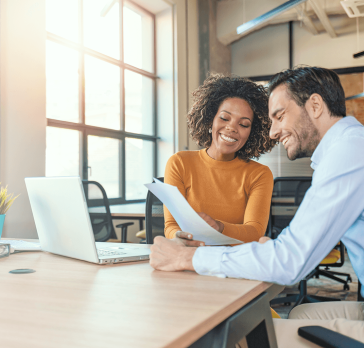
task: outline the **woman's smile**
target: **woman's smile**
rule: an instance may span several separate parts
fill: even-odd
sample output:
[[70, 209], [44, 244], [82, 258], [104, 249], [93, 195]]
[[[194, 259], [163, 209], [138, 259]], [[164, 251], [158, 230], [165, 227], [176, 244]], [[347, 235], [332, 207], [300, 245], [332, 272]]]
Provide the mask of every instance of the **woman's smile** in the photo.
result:
[[238, 140], [232, 137], [230, 137], [221, 133], [220, 134], [220, 138], [225, 141], [229, 143], [234, 143]]

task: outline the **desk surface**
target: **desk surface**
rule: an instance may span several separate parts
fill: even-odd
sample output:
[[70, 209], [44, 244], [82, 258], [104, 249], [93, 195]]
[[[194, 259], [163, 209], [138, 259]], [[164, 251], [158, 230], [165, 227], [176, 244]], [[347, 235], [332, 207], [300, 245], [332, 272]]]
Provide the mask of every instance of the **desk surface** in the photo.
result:
[[[142, 203], [123, 204], [115, 205], [110, 205], [110, 211], [112, 216], [115, 217], [124, 217], [128, 218], [133, 217], [139, 218], [137, 217], [144, 218], [145, 216], [145, 204], [144, 202]], [[104, 208], [93, 207], [89, 208], [89, 212], [94, 213], [104, 212]]]
[[[1, 308], [0, 327], [2, 347], [89, 347], [184, 347], [189, 345], [264, 291], [270, 292], [270, 299], [282, 290], [281, 286], [255, 281], [200, 276], [192, 272], [161, 272], [153, 270], [146, 262], [102, 266], [42, 252], [15, 253], [6, 258], [0, 259], [0, 288]], [[31, 274], [10, 274], [8, 271], [19, 268], [31, 268], [37, 271]]]

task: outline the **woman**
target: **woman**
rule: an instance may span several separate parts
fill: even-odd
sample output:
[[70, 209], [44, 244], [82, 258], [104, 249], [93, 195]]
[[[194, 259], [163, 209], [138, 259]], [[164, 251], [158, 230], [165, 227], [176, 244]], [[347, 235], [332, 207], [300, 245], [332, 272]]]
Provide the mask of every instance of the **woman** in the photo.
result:
[[[190, 134], [197, 144], [206, 147], [199, 151], [182, 151], [175, 154], [168, 161], [165, 172], [165, 183], [176, 186], [192, 207], [209, 225], [225, 235], [246, 242], [257, 241], [264, 235], [269, 217], [269, 211], [273, 187], [273, 177], [269, 168], [250, 159], [259, 158], [261, 154], [270, 151], [276, 142], [269, 138], [268, 98], [264, 88], [244, 78], [225, 76], [221, 74], [211, 74], [199, 88], [193, 92], [194, 104], [187, 117]], [[165, 236], [173, 239], [180, 228], [169, 211], [165, 207]]]

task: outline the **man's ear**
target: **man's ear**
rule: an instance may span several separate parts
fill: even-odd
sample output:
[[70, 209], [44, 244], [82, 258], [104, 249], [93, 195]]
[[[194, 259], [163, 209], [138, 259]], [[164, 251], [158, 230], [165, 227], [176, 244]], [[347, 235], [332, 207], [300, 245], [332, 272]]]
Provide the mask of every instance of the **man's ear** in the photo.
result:
[[322, 98], [319, 94], [315, 93], [310, 96], [305, 105], [308, 112], [314, 119], [318, 119], [323, 113], [324, 112], [325, 104]]

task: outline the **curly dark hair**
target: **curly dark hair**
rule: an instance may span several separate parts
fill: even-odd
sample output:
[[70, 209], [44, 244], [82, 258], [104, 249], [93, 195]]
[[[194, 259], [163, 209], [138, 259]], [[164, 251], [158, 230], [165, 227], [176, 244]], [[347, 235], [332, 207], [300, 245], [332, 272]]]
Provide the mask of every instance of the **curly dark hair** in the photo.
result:
[[229, 98], [239, 98], [245, 100], [249, 105], [254, 113], [251, 132], [247, 141], [243, 147], [236, 154], [240, 159], [248, 161], [253, 158], [258, 158], [263, 154], [270, 151], [278, 141], [270, 139], [269, 132], [271, 122], [268, 116], [268, 96], [265, 88], [245, 78], [237, 76], [229, 76], [222, 74], [211, 73], [207, 78], [202, 85], [195, 90], [192, 94], [194, 103], [187, 116], [187, 121], [190, 135], [196, 142], [199, 146], [210, 147], [212, 142], [212, 137], [208, 130], [212, 125], [215, 116], [222, 102]]

